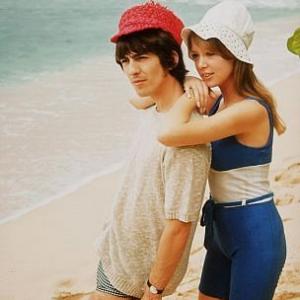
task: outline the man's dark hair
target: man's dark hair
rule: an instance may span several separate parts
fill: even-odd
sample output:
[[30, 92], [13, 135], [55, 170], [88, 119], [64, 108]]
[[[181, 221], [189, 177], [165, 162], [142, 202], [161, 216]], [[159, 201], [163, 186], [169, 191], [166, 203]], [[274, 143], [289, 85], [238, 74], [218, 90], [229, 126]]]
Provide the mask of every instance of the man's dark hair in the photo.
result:
[[[180, 45], [175, 41], [171, 34], [167, 32], [160, 29], [147, 29], [137, 32], [133, 33], [120, 37], [116, 45], [115, 56], [116, 61], [122, 68], [121, 60], [125, 58], [127, 55], [134, 54], [140, 55], [148, 53], [152, 53], [158, 56], [161, 64], [163, 68], [167, 69], [172, 76], [183, 86], [185, 76], [187, 72], [184, 64], [182, 52]], [[178, 53], [178, 64], [174, 59], [174, 52]]]

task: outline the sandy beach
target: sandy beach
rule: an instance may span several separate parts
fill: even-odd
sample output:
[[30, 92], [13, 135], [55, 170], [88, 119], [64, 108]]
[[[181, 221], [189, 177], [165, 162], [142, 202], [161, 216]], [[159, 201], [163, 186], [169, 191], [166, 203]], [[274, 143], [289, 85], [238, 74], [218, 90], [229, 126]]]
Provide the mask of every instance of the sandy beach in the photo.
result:
[[[54, 299], [85, 300], [94, 288], [97, 263], [96, 241], [101, 233], [101, 228], [110, 210], [114, 193], [120, 181], [122, 170], [109, 174], [97, 178], [73, 192], [68, 194], [30, 212], [19, 218], [0, 225], [0, 238], [1, 242], [0, 255], [0, 299], [7, 300], [47, 300]], [[300, 73], [278, 82], [271, 89], [278, 100], [280, 109], [288, 127], [288, 131], [283, 136], [275, 138], [274, 153], [274, 160], [271, 173], [271, 181], [279, 211], [284, 223], [288, 248], [288, 256], [274, 300], [300, 299], [300, 155], [300, 138], [299, 134], [300, 122], [298, 114], [300, 110], [300, 97], [298, 91], [298, 87], [300, 80]], [[199, 275], [204, 253], [202, 245], [202, 230], [199, 226], [194, 243], [188, 271], [176, 294], [166, 298], [170, 300], [181, 299], [196, 299]]]
[[[127, 1], [17, 1], [3, 0], [0, 5], [0, 9], [3, 13], [0, 19], [0, 61], [0, 164], [0, 300], [87, 300], [95, 287], [98, 260], [97, 251], [97, 240], [101, 236], [102, 226], [110, 213], [115, 193], [120, 183], [129, 143], [138, 127], [139, 117], [127, 100], [135, 94], [114, 58], [113, 45], [107, 41], [116, 29], [118, 14], [128, 5]], [[284, 223], [288, 249], [288, 256], [274, 300], [300, 299], [300, 121], [299, 117], [300, 105], [299, 87], [300, 79], [299, 57], [292, 54], [286, 49], [286, 40], [299, 25], [300, 2], [295, 0], [266, 1], [262, 0], [245, 1], [253, 13], [255, 20], [256, 33], [250, 52], [254, 62], [254, 69], [259, 78], [272, 89], [278, 101], [279, 109], [288, 127], [287, 133], [279, 137], [275, 134], [273, 158], [270, 177], [276, 203]], [[203, 229], [199, 224], [194, 240], [188, 271], [177, 292], [165, 300], [188, 300], [197, 299], [197, 288], [205, 251], [203, 244]], [[163, 1], [177, 10], [188, 25], [194, 22], [215, 0]], [[186, 59], [187, 69], [194, 73], [192, 60]], [[136, 3], [141, 1], [133, 0], [129, 3]]]

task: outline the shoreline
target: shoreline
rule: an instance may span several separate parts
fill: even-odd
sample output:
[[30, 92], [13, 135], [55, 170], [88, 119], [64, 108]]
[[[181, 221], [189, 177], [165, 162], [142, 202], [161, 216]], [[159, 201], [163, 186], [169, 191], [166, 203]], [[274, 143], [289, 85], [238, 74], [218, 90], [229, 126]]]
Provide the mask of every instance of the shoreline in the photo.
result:
[[[42, 206], [79, 188], [109, 168], [108, 164], [112, 164], [124, 151], [117, 142], [122, 135], [126, 136], [134, 126], [133, 122], [135, 115], [119, 100], [129, 98], [132, 92], [111, 55], [106, 54], [84, 59], [77, 63], [61, 70], [41, 73], [31, 80], [14, 85], [0, 87], [3, 128], [3, 149], [0, 153], [3, 165], [1, 176], [3, 184], [3, 201], [1, 208], [1, 224], [17, 218], [38, 207]], [[257, 23], [257, 41], [253, 45], [254, 58], [258, 61], [258, 71], [268, 78], [278, 77], [270, 80], [261, 79], [269, 87], [298, 73], [297, 66], [300, 60], [285, 49], [286, 32], [297, 22], [295, 17], [282, 17], [275, 20], [262, 21]], [[272, 57], [269, 46], [260, 50], [260, 43], [274, 31], [275, 26], [280, 27], [280, 39], [284, 42], [276, 53], [274, 60], [278, 63], [271, 65], [267, 57]], [[77, 145], [85, 141], [83, 137], [86, 132], [81, 131], [80, 122], [85, 122], [86, 130], [94, 133], [94, 139], [88, 138], [85, 149]], [[113, 112], [112, 107], [120, 107], [120, 111], [124, 112], [124, 116], [116, 113], [115, 119], [126, 120], [127, 124], [123, 127], [119, 126], [119, 122], [110, 117]], [[58, 151], [56, 157], [52, 156], [46, 143]], [[104, 150], [104, 143], [103, 136], [105, 136], [110, 148]], [[261, 59], [259, 53], [266, 51], [266, 61]], [[105, 124], [111, 124], [106, 133], [102, 129]], [[278, 57], [278, 53], [284, 51], [283, 60]], [[22, 160], [22, 147], [27, 158]], [[114, 89], [110, 89], [112, 81], [115, 83]], [[103, 161], [94, 159], [97, 154]], [[108, 103], [105, 98], [111, 99], [113, 103]], [[120, 136], [111, 136], [115, 131]], [[74, 110], [72, 102], [77, 103]], [[48, 158], [52, 163], [47, 165]], [[286, 59], [288, 64], [282, 64]], [[12, 179], [16, 184], [11, 184]], [[93, 161], [97, 163], [88, 163]]]
[[[0, 236], [2, 245], [0, 249], [0, 261], [1, 265], [0, 276], [1, 285], [0, 292], [0, 299], [13, 300], [17, 299], [30, 300], [46, 300], [54, 298], [56, 294], [60, 294], [71, 287], [78, 292], [82, 289], [93, 289], [95, 280], [94, 275], [97, 265], [96, 239], [111, 209], [112, 196], [116, 186], [122, 177], [122, 169], [93, 180], [75, 191], [31, 211], [19, 218], [0, 225]], [[19, 282], [17, 290], [11, 280]], [[87, 232], [83, 232], [83, 228], [88, 228]], [[77, 263], [80, 256], [80, 264]]]
[[67, 187], [66, 189], [55, 195], [43, 200], [40, 202], [32, 206], [25, 209], [23, 209], [10, 216], [0, 219], [0, 225], [8, 223], [18, 219], [19, 218], [29, 213], [34, 210], [49, 204], [53, 201], [59, 200], [59, 199], [75, 192], [82, 187], [91, 183], [95, 180], [107, 175], [117, 172], [121, 170], [125, 162], [121, 162], [109, 166], [105, 169], [99, 172], [85, 178]]
[[[110, 165], [98, 172], [86, 177], [81, 179], [66, 187], [65, 189], [53, 196], [46, 198], [38, 203], [31, 206], [27, 208], [22, 209], [11, 215], [0, 219], [0, 225], [16, 220], [21, 217], [29, 213], [34, 210], [49, 204], [53, 201], [55, 201], [76, 191], [82, 187], [105, 175], [113, 173], [120, 170], [124, 164], [124, 161], [120, 161], [120, 162]], [[276, 94], [280, 93], [280, 90], [275, 86], [287, 81], [292, 80], [296, 83], [298, 76], [300, 79], [300, 71], [298, 70], [293, 71], [295, 72], [291, 72], [291, 75], [284, 75], [282, 79], [274, 80], [274, 82], [267, 85], [272, 91], [273, 88]], [[275, 158], [272, 164], [271, 169], [276, 169], [277, 162], [276, 155], [273, 157]], [[279, 109], [284, 109], [284, 103], [280, 103], [280, 99], [275, 98], [278, 102]], [[288, 113], [284, 113], [284, 119], [288, 119]], [[275, 132], [274, 136], [275, 136], [274, 142], [275, 144], [278, 138]], [[289, 159], [291, 163], [297, 159], [297, 157]], [[287, 128], [287, 133], [292, 129]], [[283, 137], [287, 134], [285, 133]]]
[[[117, 171], [95, 178], [73, 191], [16, 219], [0, 225], [0, 237], [2, 244], [0, 251], [0, 279], [2, 283], [0, 290], [0, 298], [7, 300], [48, 300], [52, 299], [61, 300], [85, 300], [94, 288], [96, 271], [98, 260], [96, 248], [96, 241], [101, 233], [101, 228], [109, 214], [114, 193], [122, 178], [122, 168]], [[300, 73], [276, 84], [272, 89], [277, 99], [281, 99], [279, 105], [282, 116], [287, 122], [288, 130], [286, 134], [274, 140], [274, 163], [271, 172], [271, 183], [276, 195], [275, 199], [284, 222], [287, 236], [288, 248], [288, 257], [282, 277], [277, 290], [275, 300], [300, 299], [300, 234], [299, 230], [300, 222], [298, 217], [300, 210], [300, 142], [296, 129], [300, 127], [298, 114], [300, 107], [300, 98], [296, 88], [300, 79]], [[170, 300], [189, 300], [194, 298], [197, 293], [197, 282], [203, 258], [202, 236], [203, 232], [198, 225], [198, 231], [193, 244], [192, 253], [188, 272], [178, 290], [173, 296], [166, 298]]]
[[[60, 192], [53, 196], [46, 198], [38, 203], [27, 208], [21, 209], [15, 213], [10, 216], [5, 217], [0, 220], [0, 225], [9, 222], [13, 221], [23, 216], [40, 207], [50, 204], [51, 202], [68, 195], [69, 194], [75, 192], [83, 186], [90, 183], [94, 180], [101, 177], [115, 172], [121, 169], [124, 164], [124, 160], [119, 162], [108, 166], [102, 170], [89, 176], [85, 177], [70, 185]], [[273, 82], [266, 84], [271, 90], [274, 89], [276, 94], [280, 92], [280, 91], [276, 89], [276, 85], [280, 84], [281, 82], [285, 82], [289, 80], [292, 80], [296, 82], [295, 78], [300, 77], [300, 71], [298, 70], [293, 71], [295, 72], [291, 72], [291, 75], [286, 75], [281, 78], [283, 79], [277, 79]], [[277, 104], [284, 109], [284, 103], [280, 103], [280, 99]], [[273, 167], [276, 166], [276, 158], [274, 163], [273, 161], [271, 168], [275, 168]], [[276, 132], [275, 135], [274, 133], [276, 144]], [[286, 131], [289, 132], [289, 127]], [[284, 119], [288, 118], [287, 115]]]

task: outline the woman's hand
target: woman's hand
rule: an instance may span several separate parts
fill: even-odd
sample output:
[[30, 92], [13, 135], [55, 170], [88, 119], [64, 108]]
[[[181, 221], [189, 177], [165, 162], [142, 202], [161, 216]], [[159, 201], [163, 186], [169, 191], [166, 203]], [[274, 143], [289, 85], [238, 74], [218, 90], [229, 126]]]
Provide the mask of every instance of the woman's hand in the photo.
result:
[[185, 92], [188, 98], [193, 99], [196, 103], [196, 105], [201, 115], [202, 114], [207, 114], [209, 110], [209, 107], [211, 107], [211, 103], [215, 101], [218, 96], [218, 95], [213, 92], [206, 84], [205, 82], [200, 79], [196, 77], [190, 76], [186, 76], [185, 79], [184, 86]]

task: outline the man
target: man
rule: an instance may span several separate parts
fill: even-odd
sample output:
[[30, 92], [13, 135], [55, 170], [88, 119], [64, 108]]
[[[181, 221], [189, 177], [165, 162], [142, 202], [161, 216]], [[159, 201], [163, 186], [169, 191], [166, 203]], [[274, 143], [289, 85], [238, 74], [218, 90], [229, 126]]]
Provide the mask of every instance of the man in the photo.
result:
[[97, 291], [92, 299], [158, 299], [173, 293], [185, 274], [192, 240], [198, 219], [210, 162], [210, 154], [209, 147], [205, 145], [190, 147], [174, 148], [162, 146], [157, 140], [157, 132], [160, 122], [160, 115], [168, 111], [183, 93], [183, 83], [186, 72], [180, 46], [181, 40], [180, 33], [184, 23], [168, 9], [152, 1], [141, 5], [137, 5], [125, 11], [120, 20], [118, 33], [110, 40], [116, 44], [116, 60], [140, 97], [153, 97], [155, 105], [141, 112], [144, 116], [139, 129], [141, 133], [135, 142], [122, 185], [116, 197], [111, 219], [105, 229], [99, 250], [100, 256], [97, 278]]

